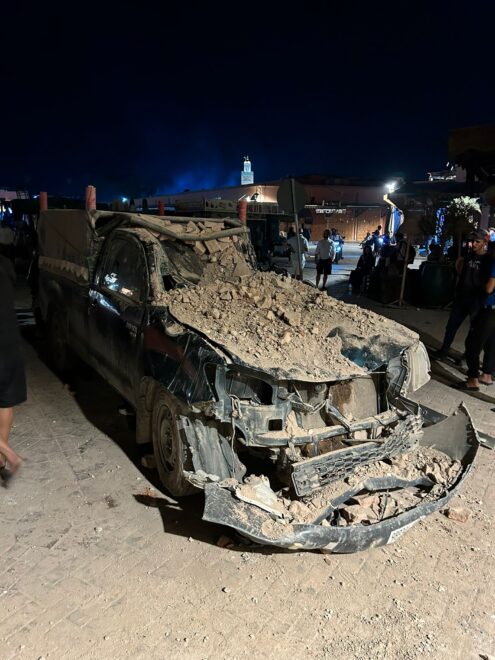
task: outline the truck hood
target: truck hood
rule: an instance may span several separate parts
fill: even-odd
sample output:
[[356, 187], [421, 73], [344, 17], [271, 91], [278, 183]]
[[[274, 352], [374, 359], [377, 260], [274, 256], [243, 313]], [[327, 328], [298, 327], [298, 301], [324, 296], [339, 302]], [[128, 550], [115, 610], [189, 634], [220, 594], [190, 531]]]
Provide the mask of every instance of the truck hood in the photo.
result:
[[163, 300], [173, 317], [181, 324], [195, 330], [228, 353], [233, 362], [265, 372], [278, 380], [286, 379], [319, 382], [347, 379], [364, 375], [380, 367], [399, 355], [405, 349], [419, 343], [418, 335], [404, 327], [371, 311], [341, 302], [303, 283], [272, 273], [254, 273], [238, 282], [215, 281], [189, 288], [175, 289], [163, 295]]

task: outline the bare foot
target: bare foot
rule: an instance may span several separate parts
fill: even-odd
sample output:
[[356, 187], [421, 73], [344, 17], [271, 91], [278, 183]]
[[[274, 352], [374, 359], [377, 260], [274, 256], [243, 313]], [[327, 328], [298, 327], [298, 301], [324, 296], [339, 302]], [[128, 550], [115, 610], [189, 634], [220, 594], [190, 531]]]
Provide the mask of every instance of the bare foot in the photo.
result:
[[20, 458], [19, 462], [11, 463], [9, 460], [9, 466], [0, 469], [0, 478], [1, 484], [3, 488], [8, 488], [12, 480], [15, 476], [22, 462]]
[[2, 453], [6, 460], [0, 468], [0, 475], [1, 485], [5, 488], [7, 488], [10, 482], [17, 472], [22, 463], [22, 458], [13, 450], [3, 442]]
[[23, 461], [16, 453], [15, 458], [13, 456], [8, 462], [8, 469], [13, 473], [11, 474], [15, 474], [21, 465]]

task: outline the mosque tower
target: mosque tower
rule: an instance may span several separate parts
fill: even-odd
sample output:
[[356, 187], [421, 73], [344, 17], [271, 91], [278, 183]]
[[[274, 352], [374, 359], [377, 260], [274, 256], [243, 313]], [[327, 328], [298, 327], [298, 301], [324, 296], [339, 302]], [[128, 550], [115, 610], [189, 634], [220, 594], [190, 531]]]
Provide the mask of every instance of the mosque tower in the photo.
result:
[[241, 185], [250, 185], [254, 183], [254, 173], [251, 169], [251, 161], [249, 160], [249, 156], [244, 156], [244, 167], [241, 173]]

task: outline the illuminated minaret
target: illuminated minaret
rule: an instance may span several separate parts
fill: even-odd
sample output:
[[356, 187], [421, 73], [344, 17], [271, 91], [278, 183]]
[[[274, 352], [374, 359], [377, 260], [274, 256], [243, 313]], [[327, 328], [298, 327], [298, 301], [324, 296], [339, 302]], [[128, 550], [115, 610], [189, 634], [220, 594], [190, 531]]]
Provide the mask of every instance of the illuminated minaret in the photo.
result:
[[254, 172], [251, 171], [251, 161], [249, 160], [249, 156], [244, 156], [244, 168], [241, 174], [241, 185], [249, 185], [254, 183]]

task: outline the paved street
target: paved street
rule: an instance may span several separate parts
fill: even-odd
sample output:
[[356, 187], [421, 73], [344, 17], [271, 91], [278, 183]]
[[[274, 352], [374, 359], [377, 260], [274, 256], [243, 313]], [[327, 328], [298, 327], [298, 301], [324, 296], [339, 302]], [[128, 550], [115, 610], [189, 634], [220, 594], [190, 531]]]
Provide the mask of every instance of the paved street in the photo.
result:
[[[495, 612], [493, 607], [495, 487], [493, 483], [494, 453], [483, 448], [461, 494], [454, 503], [471, 510], [466, 523], [455, 522], [438, 513], [420, 522], [392, 545], [348, 556], [271, 550], [243, 544], [227, 530], [202, 522], [202, 496], [178, 502], [162, 493], [154, 471], [142, 468], [133, 440], [132, 423], [118, 413], [120, 398], [89, 370], [82, 369], [72, 393], [43, 362], [43, 348], [26, 319], [24, 350], [28, 373], [28, 402], [18, 408], [12, 438], [14, 447], [27, 459], [11, 489], [0, 492], [1, 537], [0, 602], [0, 659], [131, 658], [287, 658], [410, 660], [426, 657], [437, 659], [473, 659], [495, 654]], [[433, 380], [420, 390], [416, 399], [442, 412], [452, 412], [464, 397], [473, 416], [487, 431], [494, 431], [494, 403], [474, 399]], [[383, 308], [381, 312], [427, 329], [435, 340], [442, 332], [447, 313], [418, 312], [414, 309]], [[345, 259], [337, 268], [342, 272], [349, 267]]]

